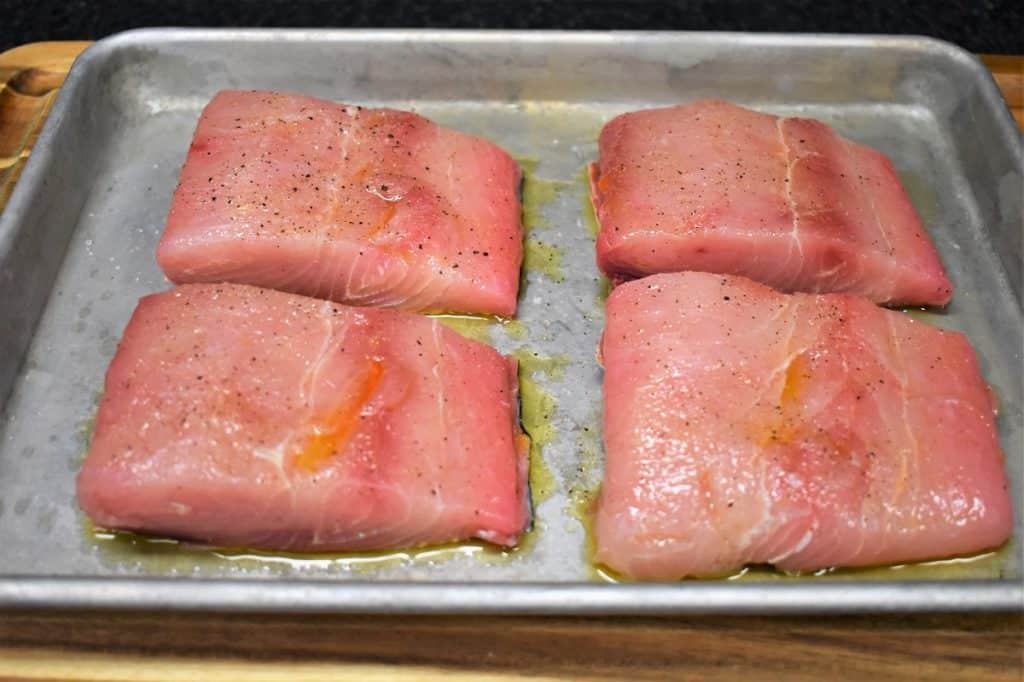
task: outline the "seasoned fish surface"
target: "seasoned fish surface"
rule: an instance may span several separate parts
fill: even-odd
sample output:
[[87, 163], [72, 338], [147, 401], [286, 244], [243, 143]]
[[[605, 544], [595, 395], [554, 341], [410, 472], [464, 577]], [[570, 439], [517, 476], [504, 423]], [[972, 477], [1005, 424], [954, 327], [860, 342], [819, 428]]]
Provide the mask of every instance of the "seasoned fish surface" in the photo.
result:
[[784, 291], [858, 293], [878, 303], [942, 305], [949, 301], [953, 290], [937, 254], [888, 157], [874, 150], [843, 138], [825, 124], [811, 119], [775, 117], [712, 99], [686, 105], [627, 113], [606, 124], [599, 138], [600, 160], [591, 166], [592, 199], [601, 227], [597, 243], [597, 260], [602, 271], [617, 282], [656, 273], [688, 270], [743, 275]]
[[209, 103], [200, 118], [174, 197], [156, 259], [168, 277], [176, 283], [229, 281], [281, 290], [358, 305], [393, 307], [411, 310], [514, 314], [522, 255], [518, 166], [505, 151], [485, 140], [442, 127], [414, 113], [336, 104], [308, 97], [267, 92], [222, 91]]
[[512, 546], [528, 522], [527, 491], [528, 443], [518, 426], [516, 363], [486, 345], [471, 341], [427, 317], [398, 311], [351, 307], [246, 285], [186, 285], [141, 299], [110, 366], [91, 447], [78, 478], [78, 502], [95, 524], [221, 545], [288, 550], [349, 550], [414, 546], [475, 538]]
[[627, 575], [647, 579], [723, 575], [748, 564], [771, 564], [789, 571], [899, 563], [969, 554], [1000, 546], [1010, 535], [1013, 520], [1002, 453], [995, 424], [995, 398], [980, 373], [974, 350], [962, 334], [933, 328], [853, 295], [784, 295], [745, 278], [690, 272], [658, 275], [622, 284], [610, 295], [601, 349], [604, 366], [606, 471], [596, 511], [597, 560]]

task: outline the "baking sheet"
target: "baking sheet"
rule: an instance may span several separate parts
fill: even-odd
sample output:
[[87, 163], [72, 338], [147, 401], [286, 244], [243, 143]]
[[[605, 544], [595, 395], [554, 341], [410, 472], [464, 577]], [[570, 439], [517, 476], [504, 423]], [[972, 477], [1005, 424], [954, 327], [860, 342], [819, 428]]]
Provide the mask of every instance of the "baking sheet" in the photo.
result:
[[[11, 327], [3, 341], [0, 392], [9, 388], [0, 443], [0, 604], [382, 611], [635, 612], [1021, 608], [1021, 543], [969, 561], [793, 578], [760, 570], [732, 579], [661, 585], [608, 585], [590, 563], [581, 509], [600, 476], [600, 372], [593, 355], [603, 322], [603, 284], [595, 267], [582, 170], [596, 155], [596, 136], [605, 120], [624, 111], [716, 95], [770, 112], [812, 116], [891, 156], [942, 255], [957, 290], [946, 312], [920, 314], [930, 323], [967, 331], [1001, 400], [1000, 434], [1007, 458], [1021, 538], [1022, 414], [1021, 139], [985, 70], [960, 50], [928, 39], [714, 34], [597, 34], [369, 31], [146, 31], [123, 34], [95, 45], [75, 66], [0, 225], [1, 312]], [[455, 322], [464, 330], [522, 357], [532, 402], [549, 408], [534, 493], [550, 493], [535, 506], [536, 528], [520, 551], [504, 554], [474, 544], [412, 553], [303, 557], [221, 552], [127, 539], [96, 539], [87, 529], [74, 501], [74, 483], [107, 363], [138, 297], [168, 287], [152, 256], [200, 108], [224, 87], [280, 89], [348, 102], [411, 109], [460, 130], [485, 136], [508, 149], [527, 169], [528, 265], [516, 323]]]

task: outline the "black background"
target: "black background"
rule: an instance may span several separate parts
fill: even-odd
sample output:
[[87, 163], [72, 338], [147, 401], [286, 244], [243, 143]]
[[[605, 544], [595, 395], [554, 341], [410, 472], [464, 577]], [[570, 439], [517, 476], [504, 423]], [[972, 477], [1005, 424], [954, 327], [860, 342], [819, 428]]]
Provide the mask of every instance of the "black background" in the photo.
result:
[[380, 27], [537, 28], [594, 29], [717, 30], [914, 34], [926, 35], [952, 41], [974, 52], [1024, 53], [1024, 0], [962, 0], [949, 2], [920, 0], [759, 0], [686, 0], [675, 2], [648, 0], [589, 1], [557, 0], [361, 0], [59, 0], [0, 0], [0, 50], [27, 42], [45, 40], [94, 39], [133, 27], [159, 26]]

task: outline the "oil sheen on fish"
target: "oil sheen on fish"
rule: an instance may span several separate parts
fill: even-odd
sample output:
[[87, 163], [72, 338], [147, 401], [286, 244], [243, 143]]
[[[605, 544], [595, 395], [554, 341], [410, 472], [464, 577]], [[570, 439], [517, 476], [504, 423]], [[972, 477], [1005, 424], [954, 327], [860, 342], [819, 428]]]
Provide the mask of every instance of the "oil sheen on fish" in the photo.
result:
[[518, 164], [502, 149], [482, 139], [440, 126], [414, 113], [337, 104], [309, 97], [258, 91], [224, 91], [215, 96], [202, 113], [175, 193], [156, 258], [168, 277], [176, 283], [228, 281], [277, 289], [346, 303], [427, 311], [447, 311], [512, 315], [515, 311], [522, 252]]
[[78, 478], [78, 503], [98, 526], [130, 530], [224, 546], [288, 550], [350, 550], [407, 547], [478, 538], [502, 545], [513, 545], [528, 523], [528, 440], [519, 430], [516, 363], [487, 345], [471, 341], [427, 317], [399, 311], [355, 307], [244, 285], [192, 284], [141, 299], [108, 371], [91, 447]]
[[610, 295], [601, 349], [604, 367], [606, 471], [596, 511], [597, 561], [641, 580], [723, 575], [749, 564], [771, 564], [788, 571], [889, 564], [965, 555], [997, 547], [1010, 537], [1013, 521], [1004, 462], [995, 423], [995, 397], [981, 375], [975, 354], [965, 335], [928, 326], [851, 294], [783, 294], [745, 278], [691, 272], [656, 275], [619, 285]]
[[943, 305], [949, 301], [953, 290], [937, 253], [890, 160], [877, 151], [841, 137], [827, 125], [812, 119], [775, 117], [712, 99], [685, 105], [627, 113], [610, 121], [599, 136], [600, 160], [591, 166], [592, 199], [601, 228], [597, 243], [597, 260], [602, 271], [617, 282], [656, 273], [692, 270], [746, 276], [784, 291], [857, 293], [881, 304]]

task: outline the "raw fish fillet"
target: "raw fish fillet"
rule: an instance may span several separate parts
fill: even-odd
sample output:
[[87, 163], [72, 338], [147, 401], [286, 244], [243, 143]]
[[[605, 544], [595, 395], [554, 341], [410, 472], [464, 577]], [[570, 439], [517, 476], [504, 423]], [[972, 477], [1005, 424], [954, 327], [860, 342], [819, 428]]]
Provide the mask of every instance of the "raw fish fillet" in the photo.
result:
[[528, 522], [527, 480], [528, 442], [518, 426], [516, 362], [423, 316], [397, 311], [353, 307], [254, 287], [229, 285], [187, 285], [141, 299], [108, 371], [92, 444], [78, 479], [78, 500], [96, 525], [192, 540], [215, 545], [288, 550], [348, 550], [406, 547], [475, 538], [512, 546]]
[[600, 160], [591, 166], [592, 199], [601, 228], [597, 242], [597, 260], [602, 271], [617, 282], [656, 273], [692, 270], [745, 276], [785, 291], [858, 293], [880, 304], [947, 304], [953, 292], [937, 254], [889, 159], [879, 152], [846, 139], [818, 120], [770, 116], [715, 99], [691, 104], [624, 114], [605, 125], [599, 140]]
[[878, 565], [965, 555], [997, 547], [1009, 538], [1013, 519], [995, 420], [995, 397], [982, 377], [973, 349], [964, 335], [931, 327], [852, 295], [785, 295], [742, 277], [689, 272], [657, 275], [620, 285], [609, 295], [602, 351], [604, 368], [606, 471], [596, 511], [597, 560], [624, 574], [647, 580], [730, 574], [746, 564], [772, 564], [787, 571], [802, 572], [831, 567]]
[[512, 315], [515, 311], [522, 251], [518, 165], [499, 147], [482, 139], [448, 129], [410, 112], [342, 105], [303, 96], [265, 92], [222, 91], [203, 110], [183, 168], [157, 254], [159, 264], [174, 283], [233, 281], [360, 305], [391, 307], [422, 311], [452, 311]]

